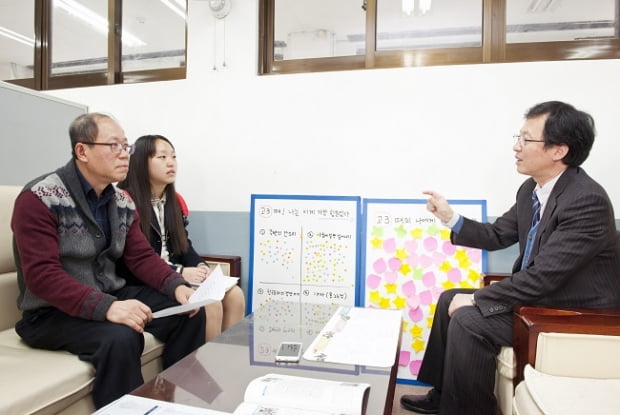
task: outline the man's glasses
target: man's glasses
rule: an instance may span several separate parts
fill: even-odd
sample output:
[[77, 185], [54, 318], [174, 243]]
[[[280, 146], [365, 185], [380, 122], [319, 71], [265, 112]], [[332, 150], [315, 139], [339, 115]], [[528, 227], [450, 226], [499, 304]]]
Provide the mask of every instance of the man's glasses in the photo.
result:
[[106, 143], [86, 142], [80, 142], [87, 145], [99, 145], [108, 146], [112, 152], [112, 153], [116, 154], [120, 154], [122, 151], [126, 151], [130, 156], [134, 153], [135, 149], [135, 144], [122, 144], [114, 142], [112, 143]]
[[541, 140], [527, 139], [522, 136], [518, 134], [514, 135], [513, 136], [513, 137], [519, 144], [522, 147], [526, 145], [526, 143], [531, 142], [545, 142], [545, 140]]

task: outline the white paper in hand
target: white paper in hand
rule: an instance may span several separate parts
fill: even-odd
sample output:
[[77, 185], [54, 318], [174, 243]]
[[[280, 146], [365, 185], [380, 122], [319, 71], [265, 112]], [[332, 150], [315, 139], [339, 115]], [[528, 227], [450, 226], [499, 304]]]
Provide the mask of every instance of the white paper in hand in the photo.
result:
[[219, 264], [210, 274], [204, 282], [200, 284], [194, 293], [190, 298], [187, 304], [172, 307], [158, 311], [153, 314], [153, 318], [158, 318], [190, 311], [205, 305], [222, 300], [227, 290], [237, 283], [238, 278], [224, 276]]

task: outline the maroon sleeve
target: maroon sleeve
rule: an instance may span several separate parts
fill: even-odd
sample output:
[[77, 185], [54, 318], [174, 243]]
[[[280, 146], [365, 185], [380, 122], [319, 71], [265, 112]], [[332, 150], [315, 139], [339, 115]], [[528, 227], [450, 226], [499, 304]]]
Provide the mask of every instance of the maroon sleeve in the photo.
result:
[[47, 207], [30, 191], [25, 191], [16, 198], [11, 224], [20, 261], [24, 281], [30, 292], [71, 316], [81, 316], [80, 312], [86, 300], [96, 303], [89, 305], [94, 308], [98, 303], [115, 301], [113, 297], [81, 283], [66, 272], [61, 264], [56, 219]]

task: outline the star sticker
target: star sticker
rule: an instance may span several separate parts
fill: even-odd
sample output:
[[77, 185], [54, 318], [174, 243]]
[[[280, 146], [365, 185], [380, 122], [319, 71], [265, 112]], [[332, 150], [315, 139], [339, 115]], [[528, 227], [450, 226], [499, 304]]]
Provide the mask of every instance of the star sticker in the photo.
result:
[[410, 265], [406, 263], [402, 263], [399, 270], [400, 271], [402, 275], [406, 275], [410, 273], [411, 271], [411, 267]]
[[423, 335], [423, 328], [416, 324], [410, 329], [410, 334], [412, 338], [421, 338]]
[[444, 271], [442, 272], [447, 272], [453, 268], [449, 261], [445, 261], [439, 266], [439, 270]]
[[441, 284], [445, 291], [446, 290], [451, 289], [455, 287], [454, 283], [452, 281], [446, 280]]
[[395, 228], [394, 229], [395, 232], [398, 238], [404, 238], [405, 237], [407, 232], [404, 226], [402, 224], [399, 227]]
[[397, 296], [392, 302], [394, 305], [396, 309], [401, 309], [405, 308], [406, 304], [406, 300], [405, 298], [401, 296]]
[[443, 240], [449, 241], [450, 239], [451, 230], [446, 228], [444, 228], [440, 230], [440, 238]]
[[382, 309], [389, 309], [390, 305], [390, 301], [389, 298], [385, 298], [385, 297], [381, 299], [380, 304], [379, 304]]
[[375, 290], [374, 290], [369, 293], [369, 301], [375, 304], [379, 304], [381, 297], [379, 291]]
[[395, 251], [395, 257], [401, 260], [402, 260], [406, 259], [408, 255], [405, 249], [404, 248], [400, 248]]
[[412, 349], [417, 353], [425, 349], [425, 342], [419, 339], [416, 339], [411, 345]]
[[394, 283], [388, 283], [384, 284], [384, 286], [387, 294], [395, 294], [397, 291], [398, 285]]
[[382, 247], [383, 243], [382, 239], [375, 237], [370, 242], [371, 245], [373, 249], [379, 249]]
[[420, 239], [423, 235], [423, 230], [420, 228], [415, 228], [411, 230], [410, 233], [413, 239]]
[[383, 227], [377, 226], [373, 226], [373, 228], [371, 234], [376, 237], [381, 237], [384, 235], [384, 231]]
[[434, 223], [432, 223], [427, 229], [427, 233], [431, 236], [435, 236], [440, 230], [438, 226]]

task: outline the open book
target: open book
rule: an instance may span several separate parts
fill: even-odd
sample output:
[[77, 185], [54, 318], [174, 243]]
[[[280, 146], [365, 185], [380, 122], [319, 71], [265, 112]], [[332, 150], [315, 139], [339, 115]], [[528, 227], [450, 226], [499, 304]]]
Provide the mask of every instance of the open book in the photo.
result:
[[153, 318], [165, 317], [170, 315], [184, 313], [214, 302], [222, 300], [227, 290], [237, 283], [238, 278], [224, 275], [219, 264], [209, 275], [203, 283], [199, 285], [187, 304], [170, 307], [153, 313]]
[[268, 414], [273, 415], [364, 415], [370, 389], [370, 385], [366, 383], [353, 383], [293, 376], [274, 374], [268, 374], [251, 381], [246, 389], [243, 402], [234, 411], [234, 415]]

